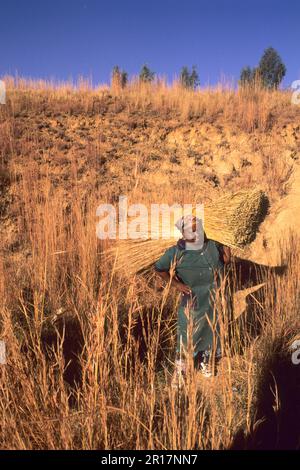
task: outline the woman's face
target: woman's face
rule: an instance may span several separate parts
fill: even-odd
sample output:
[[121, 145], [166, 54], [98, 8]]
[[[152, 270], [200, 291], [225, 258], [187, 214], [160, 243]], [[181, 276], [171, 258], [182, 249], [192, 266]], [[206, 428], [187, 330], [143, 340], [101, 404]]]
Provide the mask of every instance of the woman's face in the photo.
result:
[[203, 227], [201, 222], [200, 220], [197, 225], [197, 222], [196, 217], [193, 217], [192, 222], [192, 223], [187, 226], [183, 226], [183, 234], [186, 241], [192, 243], [197, 241], [203, 240]]

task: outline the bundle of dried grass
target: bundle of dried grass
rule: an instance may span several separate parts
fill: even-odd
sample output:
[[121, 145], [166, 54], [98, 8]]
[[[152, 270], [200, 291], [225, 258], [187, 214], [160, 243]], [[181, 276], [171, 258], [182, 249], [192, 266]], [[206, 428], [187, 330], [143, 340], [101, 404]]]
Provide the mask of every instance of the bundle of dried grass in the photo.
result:
[[250, 243], [254, 240], [259, 226], [264, 219], [268, 211], [269, 203], [267, 196], [261, 189], [252, 189], [251, 191], [247, 190], [243, 190], [220, 197], [217, 201], [205, 205], [204, 210], [205, 220], [204, 218], [205, 230], [208, 238], [218, 241], [233, 248], [241, 248]]
[[[254, 240], [259, 226], [264, 219], [268, 211], [268, 198], [262, 190], [258, 189], [250, 190], [242, 190], [233, 194], [229, 194], [221, 197], [217, 200], [204, 206], [204, 229], [207, 237], [211, 239], [233, 248], [242, 248]], [[157, 237], [162, 234], [161, 227], [157, 227], [159, 233], [153, 238], [153, 233], [145, 240], [141, 239], [135, 240], [130, 239], [117, 241], [116, 246], [106, 252], [106, 256], [115, 261], [114, 265], [116, 270], [123, 270], [129, 274], [134, 274], [149, 269], [158, 258], [163, 254], [166, 249], [175, 244], [174, 237], [166, 239]]]

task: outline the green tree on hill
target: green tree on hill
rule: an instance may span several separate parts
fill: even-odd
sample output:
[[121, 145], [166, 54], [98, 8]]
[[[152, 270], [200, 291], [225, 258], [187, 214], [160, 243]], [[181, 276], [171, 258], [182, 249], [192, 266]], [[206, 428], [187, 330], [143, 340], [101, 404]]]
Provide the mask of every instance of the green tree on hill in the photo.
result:
[[286, 73], [286, 68], [281, 59], [277, 51], [274, 48], [270, 47], [264, 50], [264, 52], [260, 60], [258, 67], [254, 68], [250, 68], [249, 66], [244, 67], [241, 71], [239, 84], [243, 86], [247, 84], [250, 85], [256, 83], [260, 83], [263, 87], [268, 88], [275, 88], [277, 89]]
[[281, 59], [277, 51], [274, 48], [270, 47], [264, 50], [264, 52], [260, 60], [258, 68], [259, 72], [263, 85], [267, 88], [278, 88], [282, 80], [286, 73], [286, 68]]
[[155, 74], [155, 72], [151, 71], [149, 67], [145, 64], [144, 64], [141, 69], [140, 73], [139, 74], [139, 80], [142, 82], [146, 83], [150, 83], [154, 80]]
[[112, 72], [111, 83], [112, 87], [119, 88], [125, 88], [126, 85], [128, 80], [128, 75], [126, 71], [119, 69], [121, 68], [117, 65], [113, 68]]
[[181, 85], [185, 88], [192, 89], [196, 89], [198, 85], [199, 86], [200, 82], [199, 81], [199, 77], [196, 68], [196, 66], [193, 66], [191, 72], [189, 70], [187, 66], [183, 66], [180, 73], [179, 80]]
[[255, 68], [252, 68], [248, 66], [247, 66], [243, 68], [240, 75], [240, 84], [242, 85], [249, 84], [253, 83], [255, 75]]

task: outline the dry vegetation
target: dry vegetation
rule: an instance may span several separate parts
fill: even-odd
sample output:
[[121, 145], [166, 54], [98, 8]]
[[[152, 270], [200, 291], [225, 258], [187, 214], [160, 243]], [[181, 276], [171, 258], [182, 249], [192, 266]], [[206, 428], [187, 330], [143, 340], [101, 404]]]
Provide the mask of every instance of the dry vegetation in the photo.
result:
[[[189, 202], [189, 198], [214, 199], [225, 191], [249, 187], [260, 183], [274, 205], [289, 191], [290, 176], [296, 165], [299, 153], [300, 109], [290, 104], [290, 93], [257, 89], [233, 90], [226, 86], [197, 92], [183, 90], [175, 84], [168, 88], [163, 81], [147, 87], [134, 82], [125, 89], [92, 88], [83, 81], [77, 89], [70, 85], [14, 80], [7, 77], [7, 104], [0, 107], [0, 237], [0, 287], [1, 337], [7, 344], [7, 364], [0, 367], [1, 448], [28, 449], [162, 449], [299, 448], [299, 368], [291, 363], [289, 347], [299, 335], [299, 305], [300, 281], [299, 239], [290, 235], [281, 249], [283, 270], [253, 266], [252, 274], [242, 281], [237, 270], [232, 289], [250, 288], [250, 277], [260, 288], [248, 295], [246, 310], [232, 321], [221, 289], [217, 306], [222, 322], [223, 358], [217, 378], [211, 380], [201, 379], [194, 369], [190, 371], [186, 390], [179, 395], [169, 386], [175, 345], [176, 307], [178, 300], [152, 278], [118, 276], [111, 265], [103, 263], [101, 242], [96, 238], [96, 207], [102, 202], [116, 202], [119, 194], [126, 194], [131, 202]], [[245, 257], [254, 252], [250, 249], [238, 255]]]

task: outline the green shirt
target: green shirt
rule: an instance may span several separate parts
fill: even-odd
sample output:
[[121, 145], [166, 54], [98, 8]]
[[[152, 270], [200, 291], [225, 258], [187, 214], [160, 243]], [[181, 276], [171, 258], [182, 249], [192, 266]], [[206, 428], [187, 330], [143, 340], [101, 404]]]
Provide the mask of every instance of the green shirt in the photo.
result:
[[[182, 282], [190, 287], [192, 291], [192, 295], [182, 294], [180, 306], [178, 312], [177, 335], [177, 351], [179, 351], [181, 342], [185, 345], [187, 344], [187, 319], [185, 307], [189, 303], [192, 316], [194, 323], [193, 337], [194, 349], [194, 354], [211, 348], [213, 343], [213, 333], [210, 324], [216, 322], [218, 332], [218, 321], [214, 317], [214, 310], [213, 306], [215, 289], [220, 281], [224, 265], [223, 261], [221, 258], [222, 245], [212, 240], [207, 240], [201, 250], [186, 250], [184, 240], [179, 240], [176, 244], [168, 249], [155, 264], [155, 270], [169, 272], [173, 262], [174, 263], [176, 275]], [[207, 317], [209, 318], [210, 322], [208, 322]]]
[[[177, 244], [169, 248], [155, 264], [155, 270], [168, 272], [174, 262], [175, 264], [175, 271], [178, 278], [185, 284], [191, 288], [194, 299], [194, 309], [202, 309], [208, 307], [208, 291], [215, 286], [214, 272], [221, 273], [224, 264], [220, 257], [220, 252], [222, 248], [221, 244], [212, 240], [207, 240], [201, 250], [186, 250], [184, 240], [180, 240]], [[181, 305], [186, 305], [189, 296], [183, 294]]]

